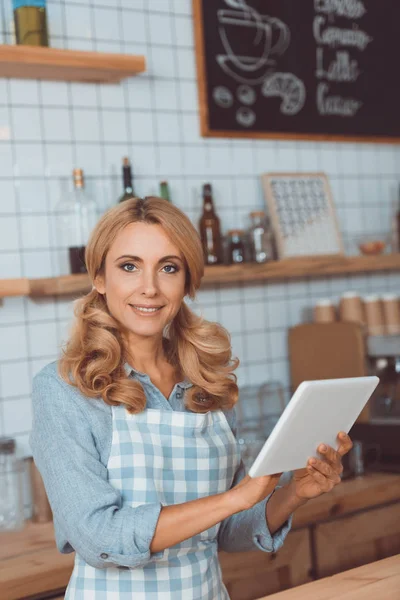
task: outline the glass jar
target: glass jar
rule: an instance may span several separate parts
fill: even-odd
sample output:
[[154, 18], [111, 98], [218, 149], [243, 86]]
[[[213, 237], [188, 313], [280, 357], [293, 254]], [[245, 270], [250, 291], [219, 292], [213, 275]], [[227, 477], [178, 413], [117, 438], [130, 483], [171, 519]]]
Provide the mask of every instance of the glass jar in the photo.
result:
[[14, 438], [0, 437], [0, 532], [16, 530], [22, 530], [24, 523], [23, 490], [22, 486], [23, 466], [22, 460], [17, 459], [15, 450], [16, 446]]
[[273, 259], [273, 247], [272, 232], [269, 220], [265, 212], [263, 211], [255, 211], [250, 213], [251, 224], [249, 229], [252, 260], [258, 263], [264, 263]]
[[228, 231], [228, 253], [231, 264], [243, 263], [245, 259], [245, 250], [244, 237], [245, 233], [243, 230], [235, 229]]

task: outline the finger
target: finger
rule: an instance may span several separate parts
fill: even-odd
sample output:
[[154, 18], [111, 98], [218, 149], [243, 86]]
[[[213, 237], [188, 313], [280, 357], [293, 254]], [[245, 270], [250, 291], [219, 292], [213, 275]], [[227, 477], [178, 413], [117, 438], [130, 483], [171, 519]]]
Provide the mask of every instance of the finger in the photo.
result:
[[323, 456], [323, 460], [328, 462], [331, 466], [334, 472], [339, 475], [343, 473], [343, 467], [341, 459], [341, 455], [331, 447], [326, 445], [321, 445], [318, 449], [322, 456]]
[[340, 456], [344, 456], [346, 454], [352, 449], [353, 445], [353, 443], [349, 435], [342, 431], [338, 434], [337, 439], [338, 439], [340, 444], [339, 447], [337, 451]]
[[318, 471], [324, 476], [335, 484], [339, 483], [341, 480], [339, 476], [338, 468], [335, 464], [335, 468], [333, 468], [327, 463], [323, 460], [319, 460], [312, 457], [309, 461], [309, 465]]
[[337, 451], [335, 451], [332, 447], [327, 445], [322, 444], [318, 447], [318, 451], [323, 457], [323, 459], [333, 465], [338, 465], [340, 462], [341, 458]]
[[313, 478], [323, 492], [327, 492], [332, 490], [334, 486], [334, 482], [328, 479], [321, 473], [313, 467], [308, 465], [307, 470], [308, 472]]

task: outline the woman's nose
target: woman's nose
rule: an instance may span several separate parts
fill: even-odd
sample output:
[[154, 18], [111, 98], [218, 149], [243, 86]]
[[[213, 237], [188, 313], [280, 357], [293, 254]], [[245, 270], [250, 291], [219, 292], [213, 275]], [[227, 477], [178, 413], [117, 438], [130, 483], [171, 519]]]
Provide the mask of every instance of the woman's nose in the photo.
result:
[[158, 291], [156, 275], [152, 272], [148, 271], [150, 272], [143, 272], [142, 287], [142, 293], [148, 296], [157, 294]]

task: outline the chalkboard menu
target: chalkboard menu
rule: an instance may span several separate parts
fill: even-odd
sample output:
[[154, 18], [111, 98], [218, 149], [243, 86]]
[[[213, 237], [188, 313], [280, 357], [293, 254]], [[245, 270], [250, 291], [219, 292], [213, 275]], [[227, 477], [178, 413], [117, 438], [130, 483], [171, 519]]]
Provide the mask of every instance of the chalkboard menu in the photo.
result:
[[400, 142], [400, 71], [398, 67], [400, 56], [400, 0], [193, 0], [202, 135], [208, 136], [292, 138]]

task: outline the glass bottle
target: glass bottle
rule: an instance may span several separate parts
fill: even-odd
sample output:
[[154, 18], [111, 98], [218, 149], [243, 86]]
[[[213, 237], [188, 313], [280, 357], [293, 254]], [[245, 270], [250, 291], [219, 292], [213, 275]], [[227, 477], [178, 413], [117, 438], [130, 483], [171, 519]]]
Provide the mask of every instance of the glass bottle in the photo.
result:
[[68, 249], [68, 261], [63, 262], [61, 266], [61, 274], [74, 274], [87, 272], [84, 258], [86, 245], [88, 241], [90, 234], [98, 219], [96, 202], [86, 193], [85, 186], [84, 175], [82, 169], [74, 169], [73, 172], [73, 192], [62, 197], [55, 210], [57, 220], [58, 238], [57, 244], [64, 250]]
[[210, 265], [217, 264], [221, 264], [223, 259], [220, 223], [220, 218], [216, 215], [213, 201], [211, 184], [205, 184], [203, 187], [203, 213], [199, 222], [199, 228], [204, 254], [205, 264]]
[[46, 0], [13, 0], [13, 7], [16, 43], [21, 45], [36, 46], [49, 46], [48, 32], [47, 27], [46, 4]]
[[15, 439], [8, 437], [0, 437], [0, 532], [16, 530], [22, 529], [24, 525], [23, 486], [22, 480], [23, 474], [23, 461], [16, 458], [16, 446]]
[[249, 230], [252, 260], [258, 263], [264, 263], [273, 259], [273, 248], [272, 233], [268, 217], [267, 216], [264, 211], [255, 211], [250, 213], [251, 224]]
[[123, 187], [124, 191], [122, 195], [118, 201], [119, 203], [130, 199], [136, 197], [133, 189], [131, 164], [128, 157], [123, 157]]
[[234, 264], [243, 263], [245, 260], [245, 252], [244, 235], [244, 231], [239, 229], [228, 230], [229, 248], [229, 254], [230, 262]]
[[161, 181], [160, 184], [160, 197], [168, 201], [168, 202], [172, 202], [171, 201], [170, 193], [168, 183], [167, 181]]
[[400, 186], [399, 189], [399, 202], [396, 214], [394, 218], [394, 222], [395, 224], [393, 228], [394, 230], [392, 233], [393, 237], [392, 238], [392, 252], [399, 252], [400, 250]]

